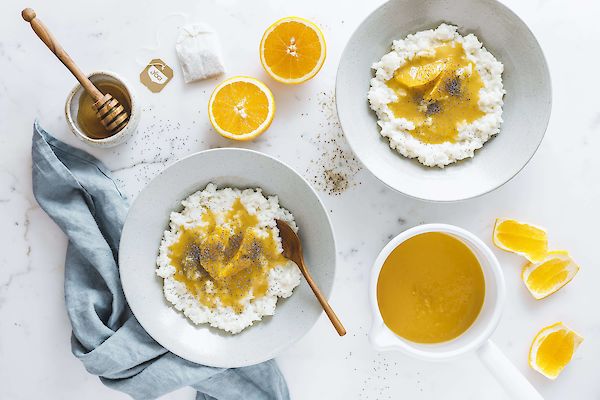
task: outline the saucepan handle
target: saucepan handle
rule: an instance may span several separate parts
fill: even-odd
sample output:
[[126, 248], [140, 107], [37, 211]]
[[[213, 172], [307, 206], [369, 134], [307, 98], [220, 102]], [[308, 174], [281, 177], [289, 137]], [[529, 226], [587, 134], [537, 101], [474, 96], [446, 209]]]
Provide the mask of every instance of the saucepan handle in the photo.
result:
[[492, 341], [488, 340], [478, 349], [478, 355], [484, 364], [495, 377], [509, 395], [511, 399], [520, 400], [544, 400], [540, 394], [510, 361]]

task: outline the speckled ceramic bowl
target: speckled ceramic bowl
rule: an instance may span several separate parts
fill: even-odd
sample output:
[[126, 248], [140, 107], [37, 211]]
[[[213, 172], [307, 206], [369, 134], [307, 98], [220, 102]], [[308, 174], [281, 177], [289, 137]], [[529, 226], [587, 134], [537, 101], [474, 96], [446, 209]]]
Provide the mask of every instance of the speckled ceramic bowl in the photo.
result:
[[[515, 176], [527, 163], [535, 153], [545, 133], [551, 110], [551, 81], [546, 61], [537, 40], [524, 22], [506, 6], [495, 0], [390, 0], [377, 9], [363, 21], [351, 37], [341, 58], [336, 80], [336, 102], [339, 119], [346, 137], [355, 154], [376, 177], [392, 188], [412, 197], [433, 201], [456, 201], [475, 197], [494, 190]], [[438, 27], [443, 22], [458, 26], [461, 35], [473, 33], [494, 56], [504, 64], [503, 82], [506, 91], [503, 110], [503, 122], [500, 133], [475, 152], [474, 158], [460, 161], [443, 169], [426, 167], [415, 160], [406, 158], [390, 148], [388, 140], [381, 136], [375, 113], [370, 110], [367, 97], [373, 72], [370, 66], [390, 50], [393, 40], [404, 38], [409, 34]]]
[[205, 325], [195, 325], [166, 301], [163, 294], [163, 280], [156, 275], [156, 259], [163, 232], [168, 228], [170, 212], [181, 209], [181, 200], [212, 182], [221, 187], [253, 188], [261, 187], [266, 195], [277, 195], [281, 205], [294, 215], [303, 245], [305, 259], [317, 284], [326, 296], [330, 295], [335, 273], [336, 252], [332, 227], [326, 209], [309, 183], [290, 167], [276, 159], [255, 151], [232, 148], [206, 150], [189, 156], [171, 165], [149, 183], [132, 204], [122, 232], [119, 255], [119, 266], [123, 289], [130, 307], [139, 322], [156, 341], [174, 353], [193, 362], [219, 367], [239, 367], [258, 363], [273, 358], [307, 333], [324, 312], [304, 279], [289, 298], [278, 300], [274, 316], [267, 316], [235, 335]]
[[77, 120], [77, 115], [81, 96], [84, 92], [83, 87], [78, 83], [68, 95], [65, 107], [65, 114], [68, 125], [74, 135], [87, 144], [96, 147], [104, 147], [106, 148], [115, 146], [124, 142], [136, 132], [141, 115], [141, 109], [136, 100], [136, 97], [131, 88], [125, 80], [116, 74], [104, 71], [98, 71], [90, 74], [88, 77], [93, 83], [108, 81], [124, 88], [129, 99], [131, 106], [130, 119], [126, 126], [114, 135], [103, 139], [93, 139], [86, 135], [81, 128]]

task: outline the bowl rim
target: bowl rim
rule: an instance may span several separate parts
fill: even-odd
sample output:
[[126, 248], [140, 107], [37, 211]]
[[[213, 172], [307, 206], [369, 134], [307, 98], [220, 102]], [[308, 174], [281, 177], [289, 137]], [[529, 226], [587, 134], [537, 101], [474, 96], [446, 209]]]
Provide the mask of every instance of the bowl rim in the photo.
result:
[[[459, 197], [448, 199], [436, 199], [424, 197], [405, 192], [393, 186], [371, 170], [356, 151], [356, 144], [352, 144], [345, 132], [344, 125], [340, 116], [338, 96], [337, 95], [342, 85], [340, 78], [340, 71], [343, 67], [344, 61], [348, 59], [351, 43], [355, 38], [362, 26], [378, 12], [390, 3], [403, 0], [388, 0], [369, 13], [356, 27], [350, 36], [341, 54], [336, 72], [335, 89], [335, 105], [336, 115], [348, 143], [354, 154], [371, 174], [387, 187], [408, 197], [418, 200], [434, 203], [447, 203], [456, 202], [479, 198], [500, 188], [516, 177], [529, 163], [537, 152], [545, 136], [549, 125], [552, 112], [553, 98], [553, 92], [552, 77], [546, 56], [537, 38], [531, 29], [517, 13], [501, 2], [497, 0], [487, 0], [488, 2], [493, 3], [506, 11], [522, 24], [533, 39], [541, 55], [542, 65], [547, 78], [549, 93], [545, 122], [542, 128], [542, 133], [534, 149], [524, 163], [513, 174], [503, 181], [494, 186], [477, 193], [464, 197]], [[398, 156], [403, 157], [399, 153]]]
[[[371, 309], [372, 321], [369, 337], [373, 346], [383, 351], [397, 350], [416, 358], [428, 361], [442, 361], [456, 358], [475, 350], [484, 344], [494, 332], [499, 322], [504, 310], [506, 298], [506, 285], [503, 271], [497, 258], [489, 246], [484, 243], [478, 236], [463, 228], [451, 224], [435, 223], [427, 223], [410, 228], [402, 232], [388, 242], [380, 252], [373, 263], [370, 274], [369, 291], [369, 300]], [[463, 242], [466, 240], [485, 256], [493, 276], [494, 285], [496, 289], [496, 301], [489, 320], [487, 324], [481, 328], [477, 335], [473, 339], [457, 349], [446, 351], [429, 351], [418, 349], [411, 345], [409, 340], [400, 337], [390, 330], [385, 324], [378, 307], [377, 296], [377, 282], [384, 263], [390, 253], [402, 243], [415, 236], [429, 232], [439, 232], [448, 234], [456, 237]], [[395, 339], [395, 343], [384, 347], [378, 347], [373, 338], [377, 331], [385, 330], [387, 334]], [[474, 323], [467, 330], [473, 327]]]
[[[124, 222], [121, 238], [119, 242], [118, 269], [121, 275], [122, 259], [122, 246], [126, 228], [130, 219], [131, 213], [142, 192], [157, 179], [164, 174], [172, 166], [191, 158], [200, 156], [204, 154], [221, 152], [226, 153], [232, 153], [241, 152], [253, 154], [255, 156], [267, 158], [288, 169], [303, 181], [311, 194], [316, 198], [318, 203], [326, 217], [325, 220], [328, 227], [328, 235], [331, 239], [332, 248], [331, 251], [333, 258], [332, 268], [329, 272], [331, 284], [328, 289], [323, 290], [325, 296], [328, 300], [333, 292], [335, 284], [335, 279], [337, 271], [337, 245], [332, 222], [326, 207], [317, 192], [302, 175], [289, 165], [283, 161], [272, 156], [256, 150], [233, 147], [225, 147], [202, 150], [188, 155], [169, 164], [149, 182], [143, 188], [131, 204]], [[159, 341], [151, 331], [147, 329], [147, 324], [137, 317], [134, 309], [130, 307], [131, 311], [142, 327], [156, 342], [169, 351], [184, 359], [197, 363], [213, 367], [226, 368], [235, 368], [253, 365], [273, 359], [285, 350], [292, 346], [310, 332], [310, 331], [322, 316], [324, 312], [321, 308], [317, 317], [312, 321], [303, 334], [286, 343], [273, 348], [270, 353], [238, 364], [217, 363], [213, 362], [208, 363], [197, 359], [190, 359], [190, 356], [178, 350], [174, 350], [163, 344], [161, 339]], [[126, 285], [122, 285], [126, 301], [130, 304], [128, 292], [125, 288]], [[186, 317], [186, 322], [191, 323]], [[272, 195], [278, 195], [275, 193], [269, 193]], [[173, 308], [170, 304], [166, 306]]]

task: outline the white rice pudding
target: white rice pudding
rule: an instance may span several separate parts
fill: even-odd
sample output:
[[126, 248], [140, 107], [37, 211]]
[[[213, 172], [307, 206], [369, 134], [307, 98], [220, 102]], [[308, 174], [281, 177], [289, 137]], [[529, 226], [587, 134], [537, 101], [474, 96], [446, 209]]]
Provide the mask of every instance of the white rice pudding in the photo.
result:
[[376, 112], [382, 136], [388, 138], [390, 147], [407, 158], [417, 158], [420, 163], [432, 167], [443, 167], [456, 161], [474, 156], [474, 152], [500, 131], [504, 90], [502, 82], [503, 65], [485, 48], [475, 35], [460, 36], [456, 26], [441, 24], [437, 29], [418, 32], [393, 42], [392, 50], [372, 66], [375, 72], [368, 95], [371, 109]]
[[164, 279], [163, 289], [166, 299], [195, 324], [208, 323], [212, 326], [236, 334], [268, 315], [274, 315], [278, 297], [287, 298], [300, 283], [301, 275], [295, 263], [283, 257], [281, 242], [276, 224], [276, 218], [285, 221], [297, 232], [297, 227], [291, 213], [280, 206], [277, 196], [265, 197], [260, 189], [217, 188], [215, 184], [208, 184], [206, 188], [193, 194], [182, 201], [183, 211], [171, 213], [169, 229], [164, 232], [160, 246], [156, 274]]

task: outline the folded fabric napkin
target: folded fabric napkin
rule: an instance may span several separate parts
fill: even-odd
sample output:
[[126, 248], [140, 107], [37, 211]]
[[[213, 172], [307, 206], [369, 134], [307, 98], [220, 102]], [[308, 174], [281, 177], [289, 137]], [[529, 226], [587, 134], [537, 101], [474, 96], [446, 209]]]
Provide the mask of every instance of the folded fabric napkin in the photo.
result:
[[90, 373], [97, 375], [106, 386], [126, 393], [137, 399], [153, 399], [184, 386], [190, 386], [199, 391], [195, 399], [245, 399], [290, 399], [284, 378], [273, 360], [257, 365], [234, 369], [213, 368], [189, 362], [169, 352], [153, 340], [139, 324], [129, 309], [122, 290], [117, 263], [119, 242], [128, 204], [111, 177], [111, 173], [101, 162], [90, 155], [57, 140], [42, 129], [35, 121], [32, 146], [33, 192], [39, 204], [67, 235], [69, 241], [65, 264], [65, 298], [68, 315], [72, 325], [72, 351]]

